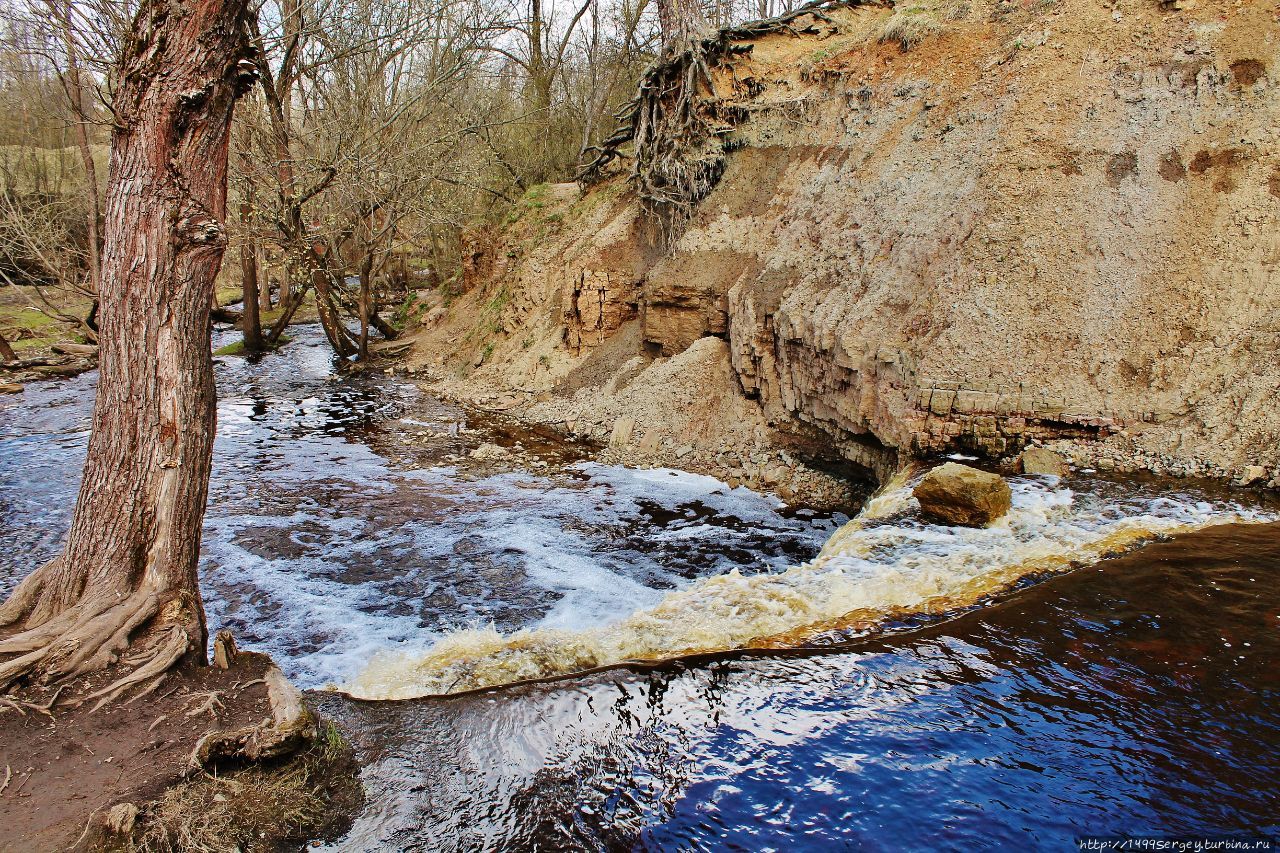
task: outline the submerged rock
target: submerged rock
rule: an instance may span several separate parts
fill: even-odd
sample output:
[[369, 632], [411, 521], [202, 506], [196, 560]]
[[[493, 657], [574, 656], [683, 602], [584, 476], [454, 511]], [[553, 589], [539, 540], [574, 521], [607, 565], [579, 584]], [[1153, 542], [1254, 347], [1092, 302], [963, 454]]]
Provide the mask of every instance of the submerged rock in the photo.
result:
[[947, 524], [975, 527], [987, 526], [1007, 513], [1011, 506], [1011, 490], [1003, 478], [998, 475], [955, 463], [949, 462], [929, 472], [913, 490], [913, 496], [919, 501], [922, 512], [927, 518]]
[[1065, 459], [1055, 452], [1043, 447], [1028, 447], [1021, 455], [1018, 460], [1018, 468], [1021, 473], [1035, 475], [1047, 475], [1066, 476], [1069, 471], [1069, 466]]

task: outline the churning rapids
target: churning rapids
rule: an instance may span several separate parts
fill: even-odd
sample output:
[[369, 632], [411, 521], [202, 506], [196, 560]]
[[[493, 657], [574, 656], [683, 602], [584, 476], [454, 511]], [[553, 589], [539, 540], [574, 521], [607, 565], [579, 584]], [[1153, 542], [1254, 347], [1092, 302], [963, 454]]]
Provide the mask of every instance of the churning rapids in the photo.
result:
[[[336, 687], [361, 700], [422, 697], [560, 676], [499, 691], [410, 702], [364, 702], [321, 691], [315, 699], [356, 734], [371, 802], [339, 849], [581, 849], [966, 848], [1001, 843], [1051, 847], [1085, 834], [1280, 832], [1280, 666], [1280, 526], [1273, 498], [1143, 478], [1016, 478], [1011, 516], [989, 530], [953, 530], [918, 520], [905, 474], [850, 518], [798, 509], [700, 475], [592, 464], [579, 449], [469, 415], [392, 376], [339, 376], [317, 330], [304, 328], [292, 344], [258, 362], [219, 358], [219, 429], [201, 569], [211, 628], [230, 627], [242, 645], [270, 652], [302, 687]], [[0, 596], [60, 545], [74, 501], [92, 405], [93, 374], [0, 399]], [[479, 462], [468, 454], [483, 441], [524, 447], [523, 462]]]

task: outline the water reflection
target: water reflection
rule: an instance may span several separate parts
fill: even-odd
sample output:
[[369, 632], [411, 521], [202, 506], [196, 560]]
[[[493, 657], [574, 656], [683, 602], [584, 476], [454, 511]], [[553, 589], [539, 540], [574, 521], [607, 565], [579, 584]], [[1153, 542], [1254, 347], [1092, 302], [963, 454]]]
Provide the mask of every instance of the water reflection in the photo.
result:
[[356, 733], [371, 762], [365, 773], [372, 806], [337, 849], [437, 850], [624, 849], [733, 850], [800, 849], [936, 850], [1005, 847], [1066, 850], [1080, 834], [1275, 833], [1279, 825], [1280, 656], [1280, 525], [1213, 528], [1023, 590], [1007, 600], [956, 619], [855, 646], [845, 653], [674, 665], [646, 673], [611, 672], [556, 685], [529, 686], [453, 699], [369, 704], [322, 698]]

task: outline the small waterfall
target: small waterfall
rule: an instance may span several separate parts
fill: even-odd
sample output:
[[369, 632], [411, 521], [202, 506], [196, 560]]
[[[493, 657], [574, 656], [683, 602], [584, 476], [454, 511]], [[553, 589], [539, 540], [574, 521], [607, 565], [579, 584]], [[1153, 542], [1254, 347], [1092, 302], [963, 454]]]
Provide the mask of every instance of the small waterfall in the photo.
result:
[[779, 572], [744, 575], [735, 569], [669, 593], [654, 606], [605, 626], [580, 630], [530, 628], [505, 635], [491, 628], [458, 631], [444, 637], [422, 654], [379, 654], [343, 689], [362, 699], [393, 699], [442, 694], [567, 674], [632, 661], [649, 661], [731, 649], [795, 647], [821, 631], [876, 622], [902, 613], [938, 613], [971, 605], [1025, 577], [1060, 572], [1136, 546], [1142, 542], [1220, 524], [1274, 521], [1272, 514], [1186, 493], [1155, 493], [1101, 481], [1077, 492], [1052, 477], [1015, 478], [1011, 513], [988, 529], [942, 527], [920, 519], [910, 490], [916, 473], [907, 469], [894, 478], [855, 517], [836, 532], [814, 560]]

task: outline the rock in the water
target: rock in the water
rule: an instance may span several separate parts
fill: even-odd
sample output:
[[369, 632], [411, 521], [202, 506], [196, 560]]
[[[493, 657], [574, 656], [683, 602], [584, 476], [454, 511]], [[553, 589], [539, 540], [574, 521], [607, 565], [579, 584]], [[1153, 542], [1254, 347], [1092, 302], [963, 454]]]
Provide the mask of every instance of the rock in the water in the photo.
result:
[[1066, 476], [1069, 472], [1069, 467], [1066, 461], [1055, 452], [1043, 447], [1028, 447], [1021, 455], [1018, 460], [1018, 467], [1021, 473], [1035, 475], [1047, 475]]
[[920, 502], [922, 513], [928, 518], [948, 524], [975, 527], [987, 526], [1007, 513], [1011, 505], [1011, 490], [1003, 478], [998, 475], [955, 463], [947, 463], [930, 471], [913, 490], [913, 495]]
[[21, 393], [24, 389], [24, 385], [17, 383], [0, 383], [0, 394], [10, 394]]

